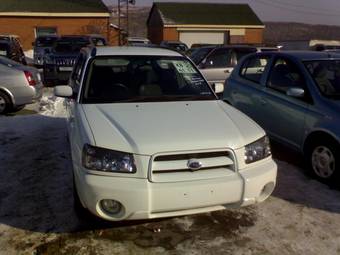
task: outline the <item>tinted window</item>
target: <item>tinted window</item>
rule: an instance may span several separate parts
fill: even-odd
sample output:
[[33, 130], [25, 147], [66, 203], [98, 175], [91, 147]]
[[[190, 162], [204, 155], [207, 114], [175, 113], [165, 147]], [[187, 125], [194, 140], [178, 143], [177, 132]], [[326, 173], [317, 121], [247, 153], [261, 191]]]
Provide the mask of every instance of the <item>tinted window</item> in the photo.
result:
[[250, 53], [255, 53], [257, 50], [254, 48], [240, 48], [233, 50], [235, 52], [236, 56], [237, 62], [242, 58], [247, 55], [252, 54]]
[[41, 37], [36, 39], [35, 46], [40, 47], [51, 47], [53, 44], [57, 39], [56, 37]]
[[92, 41], [95, 46], [105, 46], [106, 44], [106, 43], [105, 39], [101, 38], [94, 37], [90, 39], [92, 40]]
[[180, 57], [163, 57], [141, 56], [131, 56], [125, 57], [98, 57], [92, 60], [88, 67], [83, 95], [83, 103], [103, 103], [126, 102], [142, 102], [165, 101], [202, 100], [213, 100], [217, 99], [204, 79], [194, 66], [187, 59]]
[[294, 63], [287, 59], [280, 58], [276, 59], [270, 73], [267, 86], [283, 93], [286, 93], [289, 88], [297, 87], [298, 88], [305, 88], [304, 83], [304, 78], [299, 69]]
[[72, 75], [72, 79], [74, 79], [76, 81], [80, 82], [83, 71], [84, 63], [86, 59], [83, 54], [80, 54], [78, 58], [74, 67]]
[[340, 60], [321, 60], [317, 61], [309, 61], [304, 63], [309, 72], [313, 77], [318, 88], [324, 96], [339, 99], [340, 97]]
[[0, 43], [0, 56], [8, 56], [9, 49], [9, 45], [6, 43]]
[[231, 65], [231, 56], [230, 51], [229, 49], [219, 48], [221, 49], [217, 49], [211, 53], [208, 57], [206, 61], [206, 68], [222, 68], [227, 67]]
[[270, 57], [266, 56], [257, 56], [249, 58], [244, 62], [244, 63], [241, 68], [240, 73], [241, 76], [246, 79], [254, 82], [259, 83], [261, 82], [262, 76], [269, 61]]
[[201, 63], [200, 62], [214, 49], [212, 48], [199, 48], [201, 49], [197, 49], [192, 52], [191, 58], [193, 62], [197, 65]]
[[56, 41], [54, 45], [54, 51], [59, 52], [79, 52], [81, 48], [85, 47], [89, 45], [90, 45], [90, 41], [85, 39], [86, 38], [71, 38], [67, 39], [61, 39]]

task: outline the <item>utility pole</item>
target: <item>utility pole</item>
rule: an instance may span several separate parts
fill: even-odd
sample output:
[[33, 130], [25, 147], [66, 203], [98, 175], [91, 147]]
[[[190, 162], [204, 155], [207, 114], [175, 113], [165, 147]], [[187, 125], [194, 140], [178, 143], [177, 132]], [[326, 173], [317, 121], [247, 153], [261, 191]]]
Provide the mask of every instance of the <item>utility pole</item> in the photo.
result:
[[118, 0], [118, 26], [120, 30], [119, 33], [119, 45], [123, 45], [125, 43], [125, 39], [129, 36], [129, 5], [135, 5], [135, 0]]

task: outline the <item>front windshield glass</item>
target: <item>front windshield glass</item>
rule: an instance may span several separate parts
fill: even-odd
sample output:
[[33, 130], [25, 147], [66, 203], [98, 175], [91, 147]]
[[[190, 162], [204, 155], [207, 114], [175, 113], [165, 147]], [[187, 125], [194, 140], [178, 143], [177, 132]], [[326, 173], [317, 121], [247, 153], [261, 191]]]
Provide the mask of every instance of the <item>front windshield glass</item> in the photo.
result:
[[166, 57], [144, 56], [128, 56], [126, 57], [98, 57], [93, 59], [88, 68], [85, 88], [83, 92], [83, 103], [96, 103], [137, 102], [183, 101], [200, 100], [217, 100], [211, 89], [202, 76], [192, 64], [186, 59], [182, 57]]
[[88, 46], [91, 43], [87, 40], [81, 39], [80, 40], [74, 39], [65, 39], [56, 41], [54, 47], [54, 51], [57, 52], [61, 53], [72, 52], [79, 52], [81, 48]]
[[57, 39], [56, 37], [40, 37], [36, 39], [36, 41], [35, 46], [40, 47], [51, 47], [53, 44]]
[[197, 65], [208, 55], [208, 53], [212, 51], [214, 49], [212, 48], [200, 48], [198, 49], [197, 49], [192, 53], [191, 58], [193, 62]]
[[308, 61], [304, 63], [306, 67], [314, 79], [317, 86], [322, 94], [327, 97], [332, 98], [340, 99], [340, 60], [318, 60], [316, 61]]

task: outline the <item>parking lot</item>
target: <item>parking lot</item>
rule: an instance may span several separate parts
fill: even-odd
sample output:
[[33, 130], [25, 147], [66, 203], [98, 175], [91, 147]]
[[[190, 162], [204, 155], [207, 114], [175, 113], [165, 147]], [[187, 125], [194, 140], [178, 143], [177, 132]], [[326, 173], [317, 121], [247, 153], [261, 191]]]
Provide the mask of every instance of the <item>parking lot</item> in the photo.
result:
[[32, 106], [22, 114], [0, 117], [1, 152], [0, 191], [0, 243], [1, 249], [0, 254], [340, 254], [340, 207], [339, 192], [308, 177], [303, 170], [303, 164], [300, 157], [274, 144], [274, 156], [279, 167], [277, 188], [271, 198], [261, 204], [236, 210], [226, 210], [205, 214], [147, 221], [111, 223], [75, 214], [73, 206], [72, 177], [69, 148], [66, 137], [66, 129], [62, 101], [52, 99], [48, 93], [40, 106]]

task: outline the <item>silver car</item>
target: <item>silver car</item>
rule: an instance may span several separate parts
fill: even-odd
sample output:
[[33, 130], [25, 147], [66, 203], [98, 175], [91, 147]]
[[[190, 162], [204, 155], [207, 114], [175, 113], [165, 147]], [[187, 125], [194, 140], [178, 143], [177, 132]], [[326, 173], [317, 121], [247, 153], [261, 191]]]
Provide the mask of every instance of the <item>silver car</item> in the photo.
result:
[[0, 57], [0, 75], [1, 79], [0, 84], [0, 114], [19, 111], [27, 104], [33, 103], [36, 100], [40, 99], [42, 95], [42, 90], [43, 86], [40, 75], [37, 69], [33, 68], [34, 67], [25, 66], [4, 57]]

